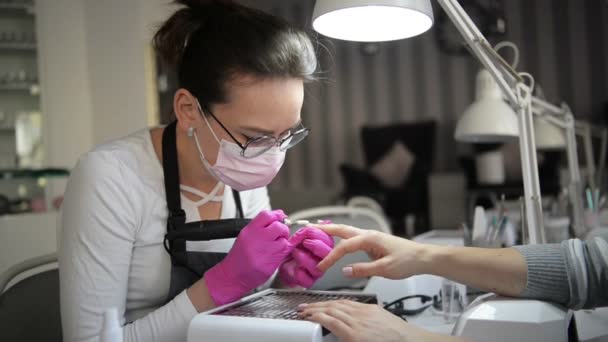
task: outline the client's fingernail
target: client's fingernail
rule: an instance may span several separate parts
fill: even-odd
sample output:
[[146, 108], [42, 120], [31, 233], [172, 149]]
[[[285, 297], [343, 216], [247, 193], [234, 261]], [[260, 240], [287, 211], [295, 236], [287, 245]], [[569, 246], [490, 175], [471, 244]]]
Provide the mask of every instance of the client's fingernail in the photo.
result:
[[353, 273], [353, 268], [350, 266], [346, 267], [345, 266], [342, 270], [343, 274], [348, 277], [352, 277]]
[[304, 310], [308, 305], [307, 303], [301, 303], [303, 304], [299, 304], [298, 307], [298, 311]]

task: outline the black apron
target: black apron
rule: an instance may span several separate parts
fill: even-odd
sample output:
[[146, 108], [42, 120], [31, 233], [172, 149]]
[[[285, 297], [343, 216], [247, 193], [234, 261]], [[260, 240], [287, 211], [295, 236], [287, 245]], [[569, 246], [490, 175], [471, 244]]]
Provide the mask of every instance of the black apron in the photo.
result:
[[206, 241], [219, 239], [236, 238], [243, 227], [251, 221], [244, 218], [239, 192], [232, 190], [237, 210], [237, 217], [233, 219], [207, 220], [186, 223], [185, 211], [181, 208], [179, 172], [176, 142], [176, 136], [177, 120], [164, 129], [162, 140], [163, 166], [166, 197], [168, 208], [167, 231], [164, 240], [164, 246], [171, 258], [171, 270], [170, 287], [167, 302], [200, 279], [206, 271], [218, 263], [225, 257], [227, 253], [198, 252], [186, 250], [187, 241]]

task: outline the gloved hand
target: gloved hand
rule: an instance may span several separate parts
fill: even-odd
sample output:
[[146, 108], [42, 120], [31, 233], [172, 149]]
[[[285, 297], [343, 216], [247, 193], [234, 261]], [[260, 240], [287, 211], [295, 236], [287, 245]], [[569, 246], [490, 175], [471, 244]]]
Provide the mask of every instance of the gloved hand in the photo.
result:
[[261, 285], [269, 279], [294, 248], [288, 242], [290, 230], [282, 221], [286, 216], [281, 209], [273, 211], [262, 211], [241, 231], [227, 256], [219, 263], [207, 271], [204, 276], [205, 282], [211, 297], [217, 306], [235, 301], [256, 287]]
[[296, 232], [289, 240], [289, 244], [294, 248], [285, 262], [280, 266], [278, 276], [282, 283], [287, 286], [292, 287], [300, 286], [306, 288], [310, 287], [324, 274], [317, 268], [317, 264], [326, 256], [330, 253], [334, 245], [334, 239], [324, 232], [314, 227], [304, 227]]

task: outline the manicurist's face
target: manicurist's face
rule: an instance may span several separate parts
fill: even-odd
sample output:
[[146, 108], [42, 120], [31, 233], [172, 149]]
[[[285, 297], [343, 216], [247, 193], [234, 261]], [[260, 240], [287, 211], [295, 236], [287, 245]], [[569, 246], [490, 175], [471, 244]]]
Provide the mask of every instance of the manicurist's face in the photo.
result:
[[[216, 104], [208, 108], [202, 107], [203, 111], [211, 110], [215, 116], [233, 136], [237, 141], [244, 145], [250, 139], [265, 135], [269, 135], [278, 138], [284, 137], [291, 130], [299, 127], [304, 94], [303, 80], [293, 78], [267, 78], [263, 79], [246, 76], [234, 78], [228, 85], [228, 97], [226, 103]], [[219, 145], [202, 117], [198, 115], [195, 119], [194, 126], [205, 156], [211, 164], [215, 164], [217, 156]], [[209, 125], [218, 138], [232, 142], [234, 141], [215, 119], [205, 113]], [[197, 111], [196, 98], [186, 91], [190, 96], [193, 107], [189, 108]]]

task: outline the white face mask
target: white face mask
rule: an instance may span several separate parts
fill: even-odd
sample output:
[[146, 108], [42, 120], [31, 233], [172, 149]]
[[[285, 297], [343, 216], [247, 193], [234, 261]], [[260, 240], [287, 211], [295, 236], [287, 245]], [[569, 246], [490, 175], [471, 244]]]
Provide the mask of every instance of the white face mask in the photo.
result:
[[[200, 146], [196, 133], [193, 134], [195, 142], [201, 161], [210, 174], [220, 181], [237, 191], [244, 191], [262, 187], [268, 185], [274, 178], [280, 169], [284, 162], [285, 156], [285, 151], [280, 151], [279, 147], [275, 146], [259, 156], [252, 158], [246, 158], [241, 153], [242, 149], [239, 145], [225, 140], [220, 141], [208, 122], [207, 117], [203, 114], [201, 109], [201, 114], [213, 136], [220, 146], [219, 147], [217, 159], [215, 165], [211, 165], [206, 159]], [[253, 150], [257, 147], [247, 147]]]

